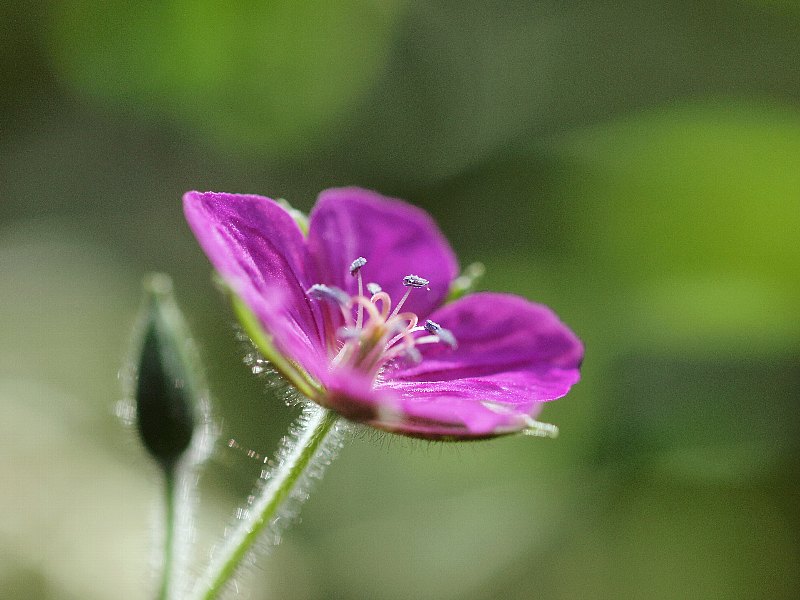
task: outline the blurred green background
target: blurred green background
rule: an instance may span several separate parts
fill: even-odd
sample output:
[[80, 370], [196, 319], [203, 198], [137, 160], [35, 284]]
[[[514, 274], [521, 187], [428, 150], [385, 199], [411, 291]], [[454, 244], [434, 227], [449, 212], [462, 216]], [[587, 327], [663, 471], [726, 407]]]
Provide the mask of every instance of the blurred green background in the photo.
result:
[[157, 535], [158, 473], [113, 413], [144, 272], [169, 272], [206, 361], [221, 435], [202, 482], [203, 516], [196, 545], [198, 570], [262, 467], [225, 442], [269, 454], [294, 414], [244, 367], [227, 305], [210, 283], [208, 263], [183, 222], [179, 198], [188, 189], [263, 193], [307, 210], [324, 187], [353, 183], [410, 200], [434, 214], [463, 262], [485, 262], [484, 288], [514, 292], [551, 305], [586, 341], [584, 379], [568, 397], [547, 407], [542, 418], [562, 427], [558, 441], [517, 438], [462, 445], [427, 444], [361, 430], [347, 445], [279, 547], [241, 580], [253, 598], [521, 599], [526, 598], [800, 598], [800, 412], [800, 5], [790, 0], [616, 3], [359, 0], [277, 2], [56, 0], [0, 3], [0, 483], [0, 597], [19, 599], [147, 599], [155, 588], [150, 547]]

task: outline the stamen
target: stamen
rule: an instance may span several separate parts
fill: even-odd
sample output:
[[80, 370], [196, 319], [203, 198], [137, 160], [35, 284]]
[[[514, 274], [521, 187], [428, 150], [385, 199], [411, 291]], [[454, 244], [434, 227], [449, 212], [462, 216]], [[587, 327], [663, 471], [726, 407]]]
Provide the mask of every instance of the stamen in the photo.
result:
[[360, 270], [367, 262], [367, 259], [363, 257], [357, 257], [351, 264], [349, 269], [352, 276], [355, 276]]
[[[411, 334], [420, 331], [424, 331], [423, 327], [417, 327], [417, 317], [414, 313], [406, 312], [399, 315], [394, 318], [389, 322], [394, 324], [391, 330], [392, 333], [397, 332], [397, 334], [385, 344], [385, 350], [389, 350], [393, 346], [402, 339], [406, 339], [410, 342], [416, 342]], [[407, 326], [399, 324], [408, 320]]]
[[[392, 358], [403, 352], [406, 347], [414, 346], [414, 340], [410, 333], [418, 329], [416, 327], [418, 318], [414, 313], [406, 312], [396, 316], [383, 323], [383, 336], [375, 342], [374, 346], [366, 356], [364, 362], [373, 365], [377, 370]], [[391, 348], [401, 339], [406, 339], [406, 344], [401, 348], [395, 348], [390, 352]], [[387, 338], [391, 338], [387, 343]]]
[[[443, 342], [455, 349], [457, 341], [450, 331], [429, 320], [420, 327], [417, 315], [409, 311], [400, 312], [413, 288], [428, 288], [430, 282], [425, 278], [412, 274], [404, 277], [402, 283], [406, 289], [400, 301], [393, 308], [391, 299], [378, 283], [370, 282], [365, 286], [370, 296], [364, 296], [364, 284], [361, 271], [368, 261], [363, 257], [358, 257], [350, 264], [350, 273], [358, 282], [358, 294], [351, 296], [338, 287], [319, 284], [312, 285], [306, 293], [309, 298], [333, 303], [339, 306], [344, 317], [344, 325], [335, 330], [335, 336], [328, 340], [333, 366], [345, 365], [369, 374], [374, 378], [379, 377], [386, 365], [399, 358], [417, 363], [423, 360], [423, 355], [416, 346]], [[333, 324], [327, 319], [325, 328], [330, 332]], [[323, 311], [323, 316], [327, 318], [327, 311]], [[419, 333], [430, 334], [415, 337]]]
[[391, 300], [389, 296], [386, 292], [380, 291], [373, 295], [370, 302], [376, 305], [379, 300], [381, 303], [381, 316], [384, 321], [388, 318], [391, 307]]
[[427, 319], [423, 328], [436, 336], [440, 340], [454, 349], [457, 347], [457, 342], [452, 332], [442, 327], [437, 323]]
[[335, 303], [341, 307], [345, 307], [350, 302], [350, 298], [346, 292], [335, 286], [329, 286], [322, 284], [314, 284], [306, 291], [306, 295], [310, 298], [316, 300], [323, 300]]
[[[314, 284], [306, 291], [306, 295], [313, 300], [324, 301], [337, 305], [346, 323], [352, 324], [351, 310], [349, 309], [350, 299], [346, 292], [334, 286], [329, 286], [322, 284]], [[331, 320], [331, 316], [325, 306], [321, 310], [325, 330], [332, 331], [334, 326]], [[326, 336], [326, 344], [329, 352], [336, 352], [335, 341], [331, 336]]]
[[421, 363], [423, 359], [422, 355], [418, 349], [413, 346], [408, 346], [404, 354], [414, 365]]
[[430, 332], [436, 334], [441, 328], [442, 327], [438, 324], [429, 319], [425, 321], [424, 328], [424, 329]]
[[374, 320], [376, 323], [384, 320], [383, 319], [376, 306], [366, 298], [362, 296], [358, 296], [352, 299], [361, 307], [365, 308], [369, 314], [370, 320]]
[[404, 277], [403, 280], [403, 285], [407, 287], [420, 288], [427, 288], [429, 284], [429, 280], [423, 278], [416, 275], [411, 274]]
[[343, 340], [352, 340], [360, 338], [360, 330], [352, 327], [342, 327], [337, 330], [337, 337]]
[[419, 330], [417, 326], [418, 318], [416, 314], [410, 312], [406, 312], [395, 316], [386, 322], [387, 330], [390, 335], [398, 334], [385, 344], [387, 350], [403, 337], [407, 337], [412, 333]]
[[438, 336], [434, 335], [425, 336], [419, 337], [415, 339], [415, 344], [418, 345], [432, 344], [437, 343], [441, 343], [442, 341]]
[[[358, 282], [358, 295], [359, 297], [363, 296], [363, 282], [361, 272], [361, 268], [367, 263], [367, 259], [362, 256], [357, 258], [351, 263], [350, 272], [352, 276], [357, 276]], [[361, 329], [363, 322], [363, 307], [359, 302], [357, 311], [356, 328]]]
[[391, 315], [393, 317], [398, 314], [401, 308], [409, 296], [412, 288], [425, 288], [430, 284], [429, 280], [423, 278], [412, 274], [404, 277], [403, 280], [403, 285], [408, 288], [403, 296], [395, 308]]
[[416, 342], [412, 340], [410, 343], [395, 347], [384, 354], [381, 358], [379, 364], [379, 368], [387, 364], [399, 356], [403, 356], [412, 355], [413, 358], [419, 358], [413, 361], [417, 364], [422, 361], [422, 355], [416, 347], [415, 348]]
[[409, 312], [402, 312], [386, 322], [386, 326], [391, 330], [401, 331], [404, 330], [410, 330], [417, 327], [418, 321], [418, 317], [415, 313]]

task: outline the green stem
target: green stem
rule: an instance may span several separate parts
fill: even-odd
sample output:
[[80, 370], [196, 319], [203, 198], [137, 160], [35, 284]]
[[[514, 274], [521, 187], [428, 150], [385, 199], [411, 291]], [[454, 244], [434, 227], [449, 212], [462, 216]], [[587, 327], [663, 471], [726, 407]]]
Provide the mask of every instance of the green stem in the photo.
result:
[[304, 427], [297, 435], [295, 443], [272, 473], [270, 478], [258, 493], [245, 518], [239, 521], [237, 528], [229, 537], [198, 586], [193, 597], [199, 600], [211, 600], [217, 597], [243, 560], [252, 549], [259, 536], [270, 523], [285, 499], [286, 500], [313, 460], [315, 456], [336, 424], [338, 417], [326, 409], [317, 406], [304, 423]]
[[175, 549], [176, 530], [178, 526], [176, 511], [176, 474], [174, 468], [165, 468], [164, 473], [165, 479], [164, 483], [165, 497], [165, 536], [163, 553], [164, 559], [162, 577], [158, 595], [158, 600], [169, 600], [171, 594]]

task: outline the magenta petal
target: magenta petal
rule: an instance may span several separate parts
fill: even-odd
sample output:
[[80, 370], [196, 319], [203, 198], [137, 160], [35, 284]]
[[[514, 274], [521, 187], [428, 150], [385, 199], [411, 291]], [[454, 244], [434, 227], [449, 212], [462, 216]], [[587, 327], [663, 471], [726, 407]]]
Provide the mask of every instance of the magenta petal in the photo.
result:
[[352, 421], [370, 423], [389, 413], [394, 414], [399, 410], [399, 400], [393, 392], [384, 392], [376, 390], [373, 386], [371, 379], [360, 372], [348, 369], [338, 368], [330, 371], [324, 376], [322, 382], [326, 392], [319, 402]]
[[352, 261], [361, 256], [368, 260], [361, 272], [365, 282], [376, 282], [397, 302], [406, 291], [402, 284], [403, 277], [410, 274], [418, 275], [430, 281], [430, 290], [422, 289], [413, 290], [404, 308], [424, 317], [444, 300], [451, 282], [458, 273], [458, 263], [448, 243], [429, 215], [422, 210], [399, 200], [387, 198], [375, 192], [353, 187], [327, 190], [321, 193], [310, 218], [309, 248], [318, 270], [319, 282], [339, 287], [353, 294], [357, 291], [356, 282], [348, 271]]
[[468, 392], [461, 396], [459, 382], [440, 393], [437, 389], [418, 390], [413, 392], [411, 387], [372, 387], [371, 381], [359, 373], [336, 370], [329, 373], [324, 382], [327, 394], [320, 400], [325, 406], [354, 421], [366, 423], [374, 427], [400, 434], [429, 439], [474, 439], [490, 437], [518, 431], [527, 427], [529, 418], [537, 412], [528, 406], [523, 408], [507, 401], [508, 393], [499, 395], [497, 401], [477, 400], [473, 397], [475, 382], [466, 384]]
[[405, 435], [430, 439], [456, 438], [463, 439], [490, 437], [513, 430], [518, 430], [523, 426], [518, 415], [512, 419], [514, 426], [509, 428], [509, 418], [487, 409], [481, 410], [470, 400], [437, 396], [433, 402], [408, 402], [393, 390], [374, 388], [370, 379], [361, 373], [348, 370], [337, 369], [328, 373], [324, 380], [326, 394], [320, 401], [328, 408], [353, 421], [365, 423], [377, 428]]
[[449, 416], [477, 435], [487, 427], [522, 427], [525, 415], [534, 416], [540, 409], [540, 403], [564, 396], [578, 379], [583, 350], [581, 342], [548, 308], [511, 295], [487, 293], [468, 296], [435, 312], [430, 318], [452, 332], [459, 344], [455, 351], [443, 344], [419, 346], [424, 360], [418, 365], [387, 373], [381, 389], [398, 393], [404, 411], [412, 415], [443, 420]]
[[[443, 437], [472, 438], [489, 437], [521, 430], [528, 426], [529, 420], [540, 412], [543, 403], [531, 395], [531, 373], [514, 371], [479, 377], [435, 382], [403, 381], [391, 380], [380, 387], [383, 394], [394, 393], [397, 397], [396, 403], [404, 417], [404, 421], [395, 425], [394, 431], [420, 434], [424, 431], [428, 433], [423, 437]], [[549, 383], [547, 374], [538, 374], [534, 393], [541, 394], [549, 384], [551, 393], [563, 395], [563, 374], [553, 374]]]
[[325, 369], [326, 361], [318, 308], [305, 297], [305, 291], [310, 285], [306, 270], [309, 261], [303, 234], [289, 214], [271, 199], [254, 195], [189, 192], [184, 195], [184, 210], [188, 223], [214, 267], [257, 316], [279, 350], [316, 376]]
[[530, 417], [536, 415], [505, 404], [486, 401], [477, 401], [472, 397], [464, 397], [429, 392], [432, 396], [426, 397], [426, 391], [422, 393], [402, 398], [399, 403], [402, 419], [394, 419], [390, 417], [374, 425], [397, 433], [430, 439], [475, 439], [486, 438], [520, 431], [528, 426]]
[[[530, 372], [536, 374], [551, 371], [565, 373], [567, 383], [563, 393], [577, 380], [578, 369], [583, 358], [583, 345], [570, 329], [564, 325], [548, 307], [530, 302], [521, 297], [505, 294], [484, 292], [470, 295], [441, 308], [431, 315], [431, 319], [450, 331], [456, 338], [458, 347], [454, 350], [443, 344], [419, 346], [424, 359], [420, 365], [395, 371], [390, 375], [392, 379], [435, 382], [490, 375], [508, 371]], [[536, 400], [549, 400], [555, 397], [547, 390]], [[553, 383], [548, 383], [545, 387], [550, 390]]]

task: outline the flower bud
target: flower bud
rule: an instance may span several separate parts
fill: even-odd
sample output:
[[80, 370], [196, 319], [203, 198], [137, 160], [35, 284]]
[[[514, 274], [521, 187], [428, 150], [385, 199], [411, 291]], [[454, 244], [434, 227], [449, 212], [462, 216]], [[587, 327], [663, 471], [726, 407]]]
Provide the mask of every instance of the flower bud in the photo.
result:
[[198, 363], [187, 327], [174, 299], [171, 281], [165, 274], [150, 275], [144, 282], [146, 297], [139, 328], [138, 350], [133, 392], [136, 418], [135, 422], [141, 441], [151, 456], [166, 470], [171, 470], [192, 444], [195, 431], [204, 426], [206, 421], [201, 412], [202, 404], [200, 396], [204, 389], [198, 369]]

